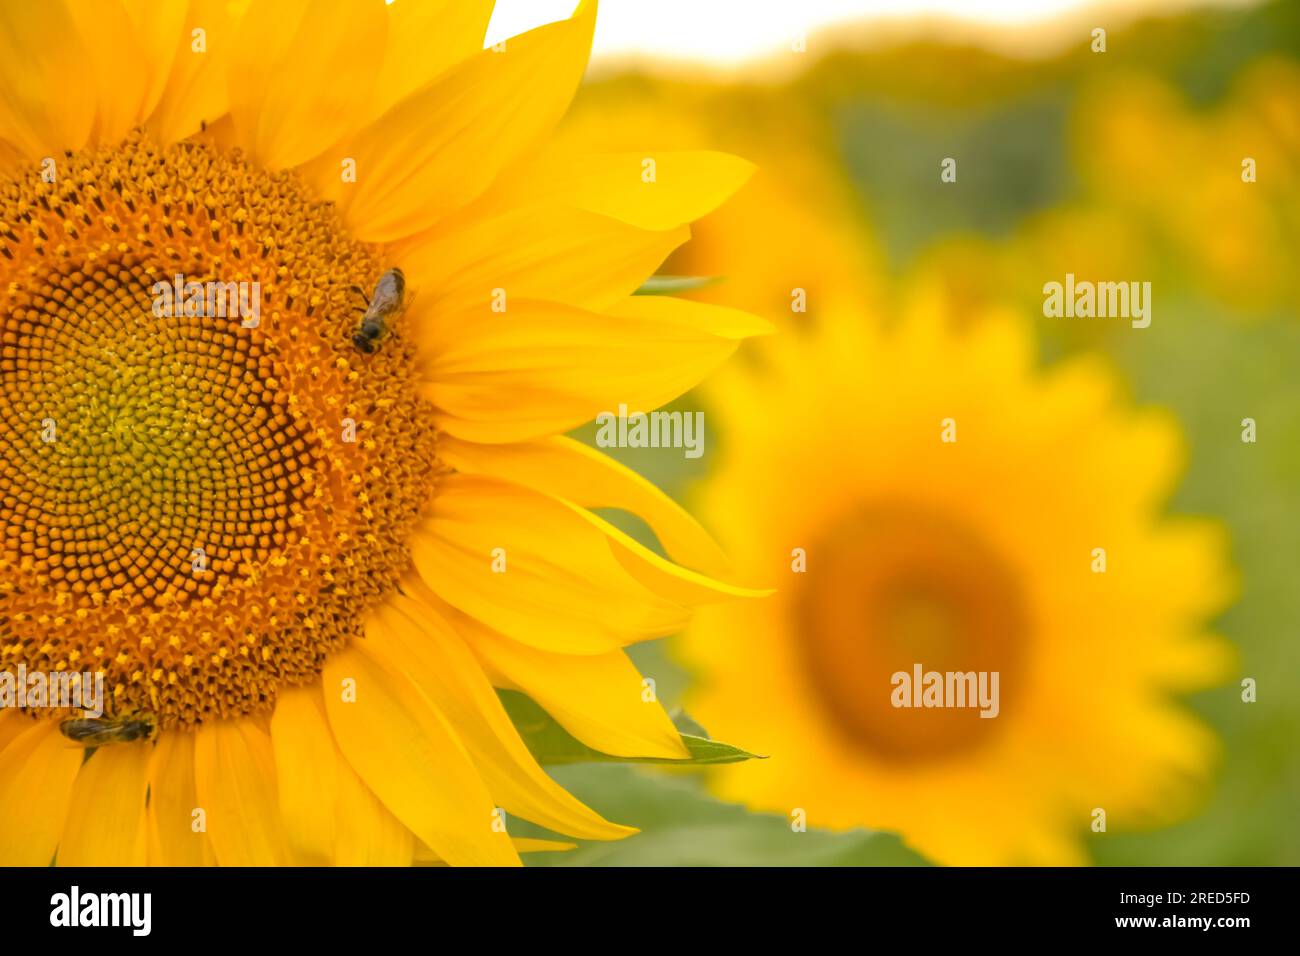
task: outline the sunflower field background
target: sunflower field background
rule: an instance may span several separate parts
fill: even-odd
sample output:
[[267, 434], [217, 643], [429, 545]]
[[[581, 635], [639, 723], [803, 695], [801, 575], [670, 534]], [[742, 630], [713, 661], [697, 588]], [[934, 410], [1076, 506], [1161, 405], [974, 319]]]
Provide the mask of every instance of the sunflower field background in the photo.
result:
[[[1184, 699], [1222, 743], [1206, 782], [1172, 825], [1088, 835], [1086, 819], [1076, 827], [1089, 861], [1105, 865], [1164, 864], [1293, 865], [1300, 861], [1300, 669], [1294, 637], [1300, 614], [1296, 543], [1300, 538], [1300, 289], [1293, 257], [1300, 228], [1300, 5], [1282, 2], [1230, 9], [1200, 8], [1140, 20], [1109, 32], [1105, 54], [1092, 52], [1087, 35], [1049, 58], [1024, 59], [922, 37], [856, 50], [814, 35], [799, 69], [732, 80], [609, 69], [587, 80], [562, 131], [575, 142], [607, 148], [713, 148], [746, 156], [759, 170], [736, 199], [701, 223], [662, 273], [722, 278], [687, 295], [749, 308], [797, 337], [806, 321], [896, 315], [919, 297], [938, 296], [958, 323], [988, 307], [1008, 307], [1035, 327], [1041, 366], [1099, 352], [1118, 373], [1129, 402], [1170, 412], [1184, 437], [1186, 463], [1165, 510], [1217, 519], [1227, 531], [1236, 595], [1210, 625], [1236, 649], [1231, 676]], [[644, 831], [635, 839], [531, 857], [530, 865], [645, 864], [872, 865], [929, 862], [895, 836], [862, 830], [793, 832], [787, 814], [749, 810], [711, 796], [703, 773], [583, 764], [555, 769], [560, 782], [597, 810]], [[1154, 322], [1141, 332], [1120, 321], [1043, 319], [1043, 282], [1065, 275], [1154, 279]], [[699, 461], [645, 449], [612, 452], [692, 507], [730, 436], [710, 427], [708, 452]], [[670, 709], [688, 697], [691, 675], [673, 638], [636, 647], [632, 654]], [[730, 742], [762, 753], [766, 744], [730, 727], [708, 728]], [[957, 183], [940, 183], [940, 158], [961, 157]], [[1239, 173], [1244, 155], [1258, 160], [1259, 182], [1243, 187]], [[707, 386], [673, 407], [712, 410]], [[808, 314], [790, 314], [790, 289], [808, 290]], [[1261, 423], [1256, 445], [1239, 440], [1246, 416]], [[1258, 701], [1243, 703], [1240, 680], [1257, 680]], [[790, 496], [816, 495], [814, 488], [790, 488]], [[595, 444], [595, 425], [576, 434]], [[637, 522], [624, 526], [652, 542]]]

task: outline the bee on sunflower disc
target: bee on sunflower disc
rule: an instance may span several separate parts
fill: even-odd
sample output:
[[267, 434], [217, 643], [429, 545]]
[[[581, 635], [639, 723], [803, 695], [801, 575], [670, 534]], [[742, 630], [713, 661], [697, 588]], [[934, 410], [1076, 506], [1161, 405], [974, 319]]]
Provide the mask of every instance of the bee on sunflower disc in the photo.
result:
[[367, 300], [367, 307], [352, 337], [353, 344], [361, 352], [368, 354], [374, 353], [391, 331], [392, 325], [405, 309], [407, 303], [405, 278], [401, 269], [393, 268], [386, 271], [378, 280], [372, 294]]

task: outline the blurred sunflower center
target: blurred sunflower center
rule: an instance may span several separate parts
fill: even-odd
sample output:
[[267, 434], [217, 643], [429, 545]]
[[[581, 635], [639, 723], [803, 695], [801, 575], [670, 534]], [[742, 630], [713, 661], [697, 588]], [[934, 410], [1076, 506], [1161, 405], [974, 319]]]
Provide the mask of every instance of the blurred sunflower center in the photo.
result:
[[154, 712], [165, 728], [269, 709], [280, 686], [316, 678], [329, 652], [361, 632], [361, 614], [390, 591], [410, 561], [403, 541], [424, 502], [436, 453], [431, 409], [416, 393], [413, 350], [397, 336], [374, 355], [359, 356], [349, 340], [365, 303], [352, 288], [370, 289], [383, 268], [374, 250], [349, 239], [330, 206], [315, 201], [295, 173], [270, 174], [209, 146], [189, 142], [162, 150], [137, 133], [119, 146], [59, 157], [0, 184], [0, 389], [10, 414], [0, 425], [0, 502], [7, 519], [0, 540], [0, 665], [44, 671], [104, 671], [113, 712]]
[[[1014, 573], [981, 537], [943, 514], [906, 504], [883, 502], [865, 507], [839, 523], [809, 550], [816, 567], [804, 575], [793, 607], [808, 677], [832, 722], [858, 746], [879, 759], [900, 762], [950, 756], [979, 747], [995, 736], [1022, 674], [1028, 631], [1026, 603]], [[1002, 718], [980, 718], [980, 707], [894, 707], [894, 674], [906, 673], [911, 687], [917, 664], [923, 673], [999, 673]]]

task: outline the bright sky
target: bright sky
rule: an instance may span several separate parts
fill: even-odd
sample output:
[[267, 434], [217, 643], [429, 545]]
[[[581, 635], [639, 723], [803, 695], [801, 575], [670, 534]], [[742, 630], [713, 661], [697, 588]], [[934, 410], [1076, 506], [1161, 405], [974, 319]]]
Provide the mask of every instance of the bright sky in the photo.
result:
[[[978, 22], [986, 28], [1002, 24], [1022, 27], [1097, 5], [1091, 0], [602, 0], [593, 51], [596, 61], [632, 56], [664, 57], [708, 62], [716, 66], [732, 66], [777, 50], [789, 49], [792, 39], [800, 32], [812, 37], [830, 24], [873, 17], [895, 19], [922, 16], [940, 16]], [[576, 0], [498, 0], [488, 39], [491, 43], [544, 23], [568, 17], [576, 5]], [[1192, 5], [1184, 0], [1137, 0], [1122, 6], [1167, 8]]]

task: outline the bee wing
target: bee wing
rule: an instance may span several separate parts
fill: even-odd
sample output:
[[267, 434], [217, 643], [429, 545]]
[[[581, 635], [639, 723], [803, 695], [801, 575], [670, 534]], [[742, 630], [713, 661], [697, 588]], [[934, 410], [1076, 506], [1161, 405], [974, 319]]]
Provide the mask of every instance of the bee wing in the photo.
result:
[[91, 746], [96, 746], [102, 742], [103, 731], [95, 728], [80, 726], [75, 726], [63, 731], [68, 748], [84, 749]]

